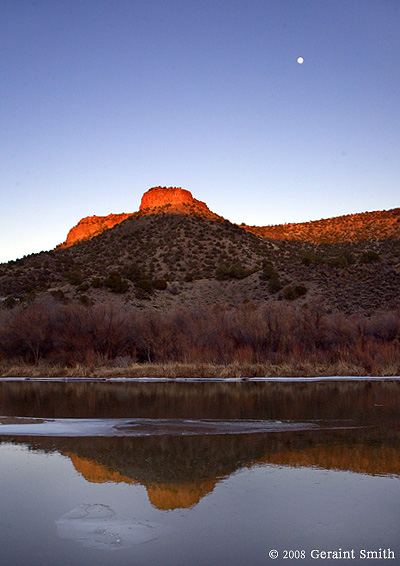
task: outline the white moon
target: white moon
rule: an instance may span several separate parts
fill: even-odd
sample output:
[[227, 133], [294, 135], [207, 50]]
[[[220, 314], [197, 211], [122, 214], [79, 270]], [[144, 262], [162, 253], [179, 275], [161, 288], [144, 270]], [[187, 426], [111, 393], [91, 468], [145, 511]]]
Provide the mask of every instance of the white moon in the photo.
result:
[[304, 62], [304, 58], [300, 56], [300, 57], [297, 58], [297, 62], [300, 64], [302, 64]]

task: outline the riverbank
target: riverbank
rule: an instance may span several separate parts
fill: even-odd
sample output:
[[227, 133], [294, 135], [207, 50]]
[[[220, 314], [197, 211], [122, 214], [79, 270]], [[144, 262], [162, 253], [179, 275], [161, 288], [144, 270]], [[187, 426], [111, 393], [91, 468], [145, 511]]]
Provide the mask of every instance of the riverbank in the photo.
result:
[[373, 371], [362, 364], [358, 365], [345, 362], [339, 362], [331, 364], [314, 364], [310, 362], [297, 362], [277, 364], [265, 363], [252, 364], [236, 362], [224, 365], [207, 363], [174, 363], [158, 364], [146, 363], [140, 364], [136, 363], [117, 366], [106, 365], [88, 366], [77, 364], [73, 367], [67, 367], [59, 365], [51, 365], [41, 362], [35, 365], [22, 363], [3, 362], [0, 366], [0, 377], [50, 378], [54, 377], [67, 378], [135, 378], [218, 378], [227, 379], [231, 378], [274, 377], [318, 377], [341, 376], [370, 376], [387, 377], [400, 375], [400, 367], [396, 364], [389, 364]]

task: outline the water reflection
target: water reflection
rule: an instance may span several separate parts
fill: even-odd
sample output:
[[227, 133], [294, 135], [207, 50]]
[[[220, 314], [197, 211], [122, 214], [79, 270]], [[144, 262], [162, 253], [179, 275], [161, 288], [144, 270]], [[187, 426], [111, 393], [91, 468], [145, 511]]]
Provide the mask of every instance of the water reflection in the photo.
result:
[[384, 382], [242, 383], [87, 383], [4, 382], [0, 381], [0, 415], [52, 418], [159, 418], [216, 419], [312, 420], [354, 419], [366, 422], [399, 422], [399, 405], [400, 381]]
[[[139, 422], [147, 422], [146, 436], [130, 436], [128, 424], [119, 428], [120, 437], [94, 436], [53, 436], [50, 431], [47, 436], [7, 436], [5, 440], [47, 453], [57, 452], [70, 459], [77, 473], [91, 483], [106, 483], [137, 484], [145, 487], [151, 504], [161, 510], [192, 507], [213, 490], [218, 483], [241, 469], [267, 464], [276, 466], [307, 467], [385, 476], [400, 476], [399, 442], [400, 416], [399, 383], [223, 384], [89, 384], [0, 383], [0, 414], [14, 418], [23, 416], [38, 419], [99, 419], [105, 427], [105, 419], [136, 419], [134, 426]], [[209, 422], [194, 435], [190, 425], [174, 431], [172, 427], [188, 418], [199, 427], [202, 419], [214, 419], [215, 430], [211, 430]], [[260, 429], [250, 426], [254, 421], [274, 424], [279, 418], [281, 425]]]
[[295, 467], [312, 467], [321, 469], [349, 471], [364, 474], [400, 477], [399, 445], [396, 440], [383, 442], [374, 429], [360, 429], [290, 432], [241, 435], [166, 436], [111, 438], [104, 437], [60, 438], [13, 437], [11, 442], [24, 444], [35, 450], [46, 452], [57, 452], [70, 459], [76, 471], [87, 481], [93, 483], [119, 483], [145, 486], [151, 505], [161, 510], [191, 507], [212, 491], [219, 482], [241, 469], [264, 464]]

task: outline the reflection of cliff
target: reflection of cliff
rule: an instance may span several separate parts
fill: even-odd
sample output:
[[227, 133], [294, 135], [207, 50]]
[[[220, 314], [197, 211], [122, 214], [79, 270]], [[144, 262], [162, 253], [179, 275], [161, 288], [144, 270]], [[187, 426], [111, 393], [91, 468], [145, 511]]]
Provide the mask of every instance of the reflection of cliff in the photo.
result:
[[122, 475], [117, 471], [111, 471], [108, 467], [93, 460], [81, 457], [73, 453], [66, 452], [64, 455], [69, 457], [76, 471], [82, 475], [88, 482], [95, 483], [120, 483], [135, 484], [137, 482], [127, 476]]
[[45, 437], [7, 438], [7, 442], [22, 443], [32, 448], [52, 452], [57, 451], [70, 457], [77, 471], [90, 482], [113, 482], [146, 485], [151, 503], [161, 510], [192, 506], [213, 489], [220, 479], [228, 477], [239, 469], [257, 464], [316, 467], [323, 469], [344, 470], [366, 474], [400, 476], [399, 449], [400, 383], [317, 383], [309, 384], [259, 383], [140, 384], [74, 383], [0, 383], [0, 414], [14, 416], [98, 418], [116, 418], [253, 419], [307, 421], [317, 420], [325, 429], [291, 432], [274, 432], [262, 434], [175, 436], [57, 438]]
[[[217, 482], [217, 479], [206, 479], [188, 483], [164, 483], [160, 484], [154, 483], [145, 486], [147, 490], [148, 496], [150, 501], [153, 506], [161, 510], [169, 510], [179, 508], [188, 508], [198, 503], [200, 499], [213, 490]], [[137, 481], [116, 471], [110, 470], [108, 467], [93, 460], [81, 457], [73, 453], [66, 452], [64, 455], [69, 457], [76, 471], [82, 475], [88, 482], [95, 483], [115, 483], [138, 484]]]
[[217, 479], [207, 479], [190, 483], [151, 484], [146, 486], [150, 502], [157, 508], [161, 510], [169, 510], [177, 508], [188, 508], [198, 503], [202, 497], [213, 491], [218, 480]]
[[345, 445], [327, 446], [319, 446], [306, 447], [301, 450], [283, 450], [267, 456], [263, 461], [266, 463], [294, 467], [314, 467], [333, 470], [350, 471], [364, 474], [386, 476], [396, 475], [400, 476], [400, 466], [399, 449], [386, 446]]
[[[157, 508], [163, 510], [189, 507], [198, 503], [200, 499], [212, 491], [219, 481], [244, 467], [263, 464], [296, 467], [316, 467], [321, 469], [346, 471], [374, 475], [400, 476], [399, 443], [395, 438], [382, 438], [373, 428], [273, 433], [263, 434], [186, 437], [104, 438], [57, 439], [58, 450], [70, 458], [76, 470], [88, 481], [98, 483], [110, 482], [143, 485], [147, 490], [150, 502]], [[44, 438], [40, 442], [43, 448]]]

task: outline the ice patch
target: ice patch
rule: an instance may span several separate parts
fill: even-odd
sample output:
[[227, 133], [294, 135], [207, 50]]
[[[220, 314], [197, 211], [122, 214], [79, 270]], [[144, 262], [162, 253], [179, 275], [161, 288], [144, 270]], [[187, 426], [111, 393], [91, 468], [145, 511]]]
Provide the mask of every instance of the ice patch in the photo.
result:
[[[36, 436], [59, 437], [94, 437], [159, 436], [163, 435], [176, 436], [238, 434], [246, 434], [312, 430], [320, 430], [336, 428], [342, 428], [343, 424], [333, 421], [318, 421], [306, 422], [270, 420], [248, 420], [242, 419], [220, 420], [154, 419], [147, 418], [129, 419], [125, 418], [115, 419], [48, 419], [16, 417], [0, 417], [0, 436]], [[353, 428], [352, 423], [345, 423], [345, 428]]]
[[9, 436], [42, 436], [65, 437], [100, 436], [121, 436], [114, 427], [125, 419], [71, 419], [67, 418], [57, 419], [52, 419], [16, 417], [0, 417], [0, 435]]
[[158, 538], [163, 532], [161, 526], [130, 521], [118, 515], [111, 507], [101, 504], [81, 504], [65, 514], [56, 521], [57, 535], [61, 538], [72, 540], [81, 544], [85, 547], [104, 550], [114, 550], [132, 547]]

